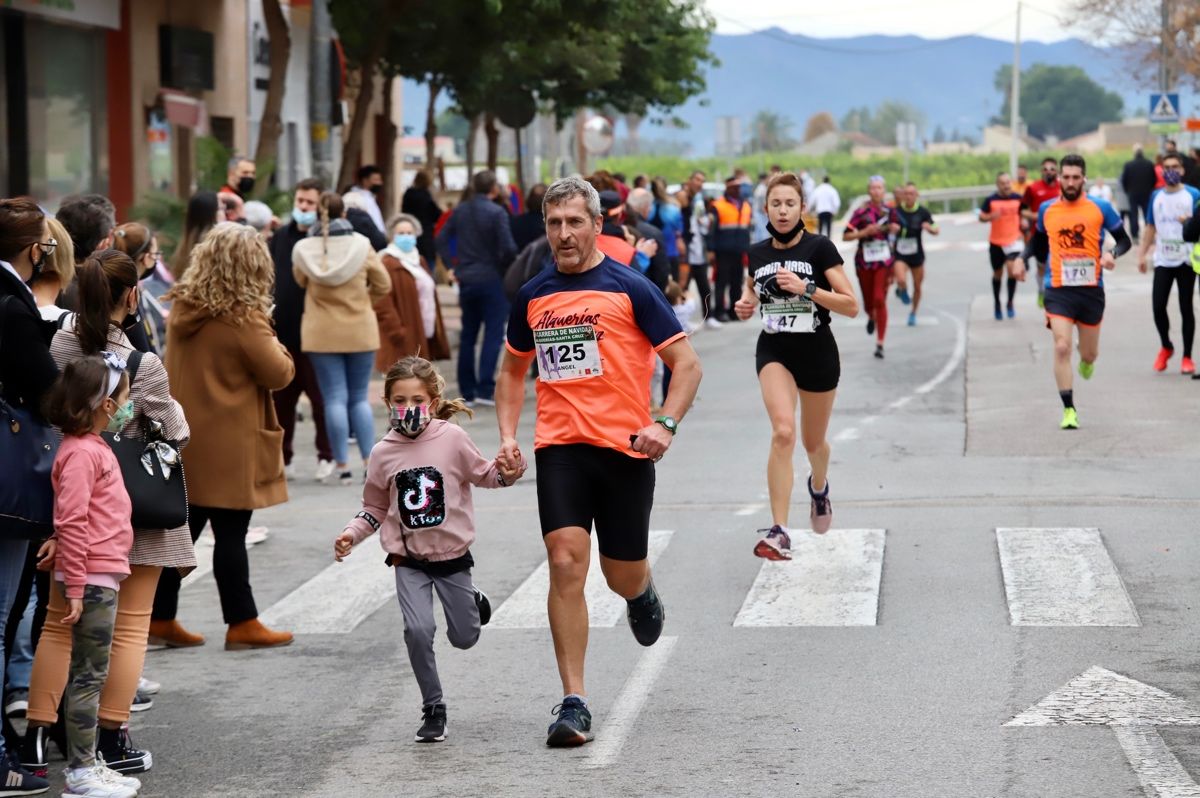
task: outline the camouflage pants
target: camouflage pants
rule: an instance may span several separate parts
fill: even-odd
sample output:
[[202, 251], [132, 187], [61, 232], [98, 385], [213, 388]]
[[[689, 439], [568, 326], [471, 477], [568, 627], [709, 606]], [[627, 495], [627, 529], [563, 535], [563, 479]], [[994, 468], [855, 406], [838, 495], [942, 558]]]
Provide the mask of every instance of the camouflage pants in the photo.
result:
[[[117, 605], [117, 591], [93, 585], [86, 585], [84, 593], [82, 615], [73, 628], [70, 673], [71, 678], [65, 698], [66, 705], [65, 722], [68, 745], [68, 767], [73, 769], [94, 765], [100, 694], [108, 672]], [[56, 583], [56, 589], [63, 590], [62, 583]]]

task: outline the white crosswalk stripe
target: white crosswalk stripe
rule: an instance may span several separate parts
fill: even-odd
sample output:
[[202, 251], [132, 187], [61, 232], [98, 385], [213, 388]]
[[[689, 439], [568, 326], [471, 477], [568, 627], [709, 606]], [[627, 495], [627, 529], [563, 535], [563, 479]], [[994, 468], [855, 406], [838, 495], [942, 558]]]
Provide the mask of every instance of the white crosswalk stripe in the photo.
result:
[[287, 629], [298, 634], [348, 634], [395, 595], [394, 569], [383, 566], [384, 552], [376, 546], [358, 547], [341, 563], [334, 562], [263, 613], [261, 619], [266, 626]]
[[[494, 613], [489, 628], [544, 628], [548, 626], [546, 603], [549, 587], [549, 566], [544, 561]], [[612, 627], [624, 617], [625, 601], [608, 589], [600, 569], [596, 536], [592, 535], [592, 559], [585, 587], [585, 595], [589, 612], [589, 626], [594, 627]], [[648, 558], [652, 567], [668, 544], [673, 534], [672, 530], [650, 530]]]
[[886, 532], [882, 529], [834, 529], [822, 536], [800, 530], [792, 535], [793, 560], [778, 562], [765, 560], [734, 622], [735, 627], [876, 626]]
[[1098, 530], [1094, 528], [997, 528], [996, 535], [1011, 623], [1017, 626], [1140, 626], [1138, 615]]

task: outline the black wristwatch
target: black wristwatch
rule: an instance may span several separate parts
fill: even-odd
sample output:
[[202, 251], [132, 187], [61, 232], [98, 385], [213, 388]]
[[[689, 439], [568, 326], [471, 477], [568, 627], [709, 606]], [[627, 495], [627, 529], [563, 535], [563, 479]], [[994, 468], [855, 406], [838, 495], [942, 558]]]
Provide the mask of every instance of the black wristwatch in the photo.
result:
[[805, 296], [811, 299], [815, 294], [818, 288], [814, 281], [809, 280], [806, 285], [805, 292]]
[[654, 422], [659, 424], [669, 431], [672, 435], [676, 434], [678, 427], [678, 422], [673, 418], [669, 416], [660, 416], [654, 419]]

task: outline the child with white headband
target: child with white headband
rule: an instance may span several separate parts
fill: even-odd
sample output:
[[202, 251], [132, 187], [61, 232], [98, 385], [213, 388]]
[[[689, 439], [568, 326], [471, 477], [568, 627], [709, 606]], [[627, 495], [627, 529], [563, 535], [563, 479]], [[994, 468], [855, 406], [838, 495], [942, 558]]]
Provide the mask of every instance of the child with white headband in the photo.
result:
[[99, 433], [105, 430], [120, 431], [133, 415], [126, 361], [108, 350], [101, 355], [85, 356], [69, 363], [45, 399], [45, 417], [64, 433], [51, 473], [54, 496], [54, 535], [39, 552], [39, 568], [53, 569], [50, 609], [66, 608], [60, 623], [72, 626], [72, 653], [64, 719], [68, 745], [64, 797], [134, 798], [141, 782], [110, 770], [95, 755], [100, 692], [107, 676], [120, 582], [130, 574], [129, 553], [132, 547], [131, 504], [115, 454]]

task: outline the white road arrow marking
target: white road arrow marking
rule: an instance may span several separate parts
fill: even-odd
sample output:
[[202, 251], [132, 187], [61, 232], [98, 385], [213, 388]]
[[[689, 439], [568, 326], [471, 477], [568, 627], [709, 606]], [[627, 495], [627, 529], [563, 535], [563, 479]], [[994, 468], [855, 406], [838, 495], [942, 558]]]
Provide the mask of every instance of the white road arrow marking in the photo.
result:
[[1156, 728], [1160, 726], [1200, 726], [1200, 712], [1187, 701], [1154, 687], [1100, 667], [1093, 667], [1010, 721], [1004, 726], [1107, 725], [1113, 727], [1117, 739], [1148, 798], [1200, 798], [1200, 788], [1169, 750]]

